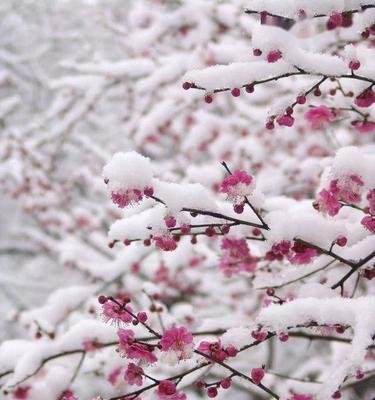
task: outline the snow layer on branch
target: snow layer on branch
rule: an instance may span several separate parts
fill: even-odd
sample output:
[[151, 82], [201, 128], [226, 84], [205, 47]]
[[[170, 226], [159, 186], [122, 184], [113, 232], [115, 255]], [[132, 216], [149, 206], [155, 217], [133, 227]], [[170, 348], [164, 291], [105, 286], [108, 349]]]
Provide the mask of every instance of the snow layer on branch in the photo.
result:
[[151, 73], [155, 67], [154, 63], [150, 59], [142, 58], [136, 58], [115, 62], [100, 62], [95, 64], [93, 63], [82, 63], [78, 64], [71, 62], [63, 62], [62, 66], [78, 72], [92, 74], [104, 75], [112, 77], [125, 77], [136, 78]]
[[128, 153], [119, 152], [114, 155], [109, 163], [106, 164], [103, 169], [103, 177], [109, 179], [108, 186], [109, 190], [115, 192], [120, 190], [124, 191], [134, 189], [138, 189], [142, 190], [146, 187], [151, 187], [153, 183], [151, 183], [153, 174], [150, 159], [133, 151]]
[[205, 187], [198, 183], [192, 184], [180, 184], [169, 182], [164, 182], [154, 179], [153, 184], [155, 196], [163, 200], [171, 213], [174, 214], [180, 211], [184, 208], [188, 208], [202, 210], [216, 211], [217, 208], [215, 200], [213, 196]]
[[332, 174], [336, 177], [355, 174], [359, 175], [363, 180], [365, 185], [370, 188], [375, 187], [375, 154], [367, 154], [362, 150], [357, 147], [349, 146], [338, 150], [332, 164]]
[[251, 11], [256, 11], [260, 12], [264, 11], [286, 17], [292, 18], [296, 18], [300, 10], [304, 10], [307, 16], [313, 16], [323, 14], [330, 15], [333, 11], [340, 12], [359, 9], [362, 5], [369, 4], [369, 1], [361, 0], [281, 0], [249, 0], [247, 3], [247, 9]]
[[108, 235], [111, 240], [122, 240], [147, 239], [153, 231], [147, 227], [159, 229], [164, 225], [163, 219], [165, 215], [165, 207], [159, 204], [157, 206], [143, 211], [137, 214], [124, 218], [113, 223], [110, 228]]
[[46, 305], [22, 313], [20, 319], [23, 324], [30, 324], [36, 320], [46, 329], [48, 329], [59, 321], [68, 313], [95, 292], [95, 286], [75, 286], [73, 287], [63, 288], [58, 290], [51, 294], [47, 300]]
[[227, 88], [240, 87], [245, 84], [279, 75], [297, 71], [294, 67], [282, 61], [272, 64], [262, 61], [256, 61], [252, 62], [234, 63], [227, 65], [219, 65], [213, 66], [200, 70], [193, 70], [185, 74], [184, 79], [206, 89], [206, 90], [211, 91], [217, 88]]
[[260, 313], [257, 319], [258, 323], [278, 332], [283, 331], [301, 324], [307, 324], [313, 321], [321, 325], [330, 325], [339, 324], [344, 326], [349, 325], [352, 327], [354, 333], [350, 351], [347, 352], [343, 361], [338, 365], [334, 365], [331, 370], [327, 372], [323, 383], [317, 395], [317, 400], [326, 400], [334, 393], [344, 380], [347, 375], [355, 373], [356, 370], [360, 369], [365, 357], [367, 347], [374, 343], [371, 336], [375, 334], [375, 318], [373, 318], [375, 307], [375, 297], [361, 297], [356, 299], [342, 298], [328, 298], [322, 299], [312, 298], [298, 299], [282, 305], [272, 305], [263, 309]]
[[329, 248], [332, 242], [340, 235], [346, 235], [346, 227], [342, 221], [335, 221], [329, 220], [314, 210], [311, 205], [310, 201], [296, 203], [296, 205], [286, 210], [271, 211], [266, 217], [266, 221], [271, 228], [270, 232], [265, 233], [270, 246], [274, 243], [280, 242], [282, 240], [292, 240], [296, 238], [302, 239], [311, 243], [325, 248]]
[[304, 43], [289, 32], [278, 27], [257, 24], [253, 29], [252, 35], [252, 43], [253, 47], [261, 49], [265, 57], [271, 50], [279, 50], [282, 54], [283, 60], [304, 70], [313, 73], [328, 75], [340, 75], [349, 71], [346, 64], [340, 57], [326, 54], [314, 53], [308, 51], [303, 48]]

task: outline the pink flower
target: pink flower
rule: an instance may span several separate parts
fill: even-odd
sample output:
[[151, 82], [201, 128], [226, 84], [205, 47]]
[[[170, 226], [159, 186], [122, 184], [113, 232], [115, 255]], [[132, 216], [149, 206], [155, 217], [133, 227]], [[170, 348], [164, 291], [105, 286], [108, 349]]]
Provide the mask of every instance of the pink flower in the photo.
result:
[[131, 323], [133, 318], [126, 310], [132, 312], [132, 311], [131, 307], [127, 306], [121, 307], [119, 305], [112, 301], [106, 301], [102, 306], [102, 314], [103, 316], [105, 321], [107, 322], [111, 321], [117, 323], [123, 322], [124, 323]]
[[369, 231], [372, 233], [375, 233], [375, 217], [367, 216], [361, 220], [361, 224]]
[[291, 115], [285, 114], [280, 116], [276, 119], [276, 122], [281, 126], [285, 126], [289, 127], [293, 126], [293, 125], [295, 121], [294, 119]]
[[177, 390], [176, 386], [172, 381], [168, 380], [164, 380], [159, 383], [156, 393], [159, 399], [160, 400], [186, 400], [186, 394], [182, 392]]
[[375, 189], [371, 189], [368, 193], [366, 197], [369, 203], [369, 211], [371, 214], [375, 214]]
[[334, 114], [330, 109], [323, 105], [321, 106], [312, 108], [305, 113], [305, 118], [309, 121], [311, 126], [313, 129], [317, 129], [322, 128], [325, 124], [329, 123], [333, 120], [334, 116]]
[[265, 374], [264, 369], [262, 368], [253, 368], [251, 371], [251, 379], [253, 380], [254, 384], [259, 385], [261, 382]]
[[294, 394], [296, 395], [294, 395], [289, 399], [292, 400], [313, 400], [313, 397], [310, 395]]
[[112, 385], [116, 385], [117, 380], [120, 375], [122, 368], [123, 367], [116, 367], [116, 368], [112, 370], [108, 376], [108, 380]]
[[125, 372], [124, 377], [125, 381], [131, 385], [133, 385], [142, 386], [143, 380], [143, 369], [135, 364], [134, 363], [130, 363], [127, 368]]
[[363, 189], [364, 183], [362, 179], [357, 175], [352, 175], [348, 176], [344, 176], [339, 179], [336, 179], [330, 182], [330, 190], [335, 193], [337, 193], [338, 197], [343, 201], [352, 204], [358, 204], [361, 200], [361, 194]]
[[355, 104], [359, 107], [365, 107], [363, 108], [370, 107], [375, 101], [375, 92], [371, 89], [369, 88], [363, 92], [358, 96], [355, 99]]
[[111, 198], [113, 202], [113, 203], [117, 204], [119, 208], [123, 208], [129, 205], [135, 204], [139, 203], [142, 199], [143, 198], [143, 194], [141, 190], [137, 189], [131, 189], [124, 191], [112, 192], [111, 194]]
[[161, 234], [153, 237], [156, 246], [165, 251], [172, 251], [176, 249], [177, 248], [177, 244], [173, 237], [167, 233], [163, 234]]
[[270, 261], [277, 260], [281, 261], [290, 251], [291, 245], [290, 241], [289, 241], [284, 240], [280, 242], [272, 245], [271, 250], [266, 253], [265, 258], [265, 259]]
[[212, 360], [217, 361], [223, 361], [229, 356], [233, 356], [229, 354], [228, 353], [228, 352], [222, 348], [220, 340], [219, 340], [215, 342], [202, 341], [199, 345], [197, 350], [209, 356]]
[[331, 216], [335, 216], [339, 211], [341, 207], [340, 203], [338, 201], [336, 194], [332, 193], [332, 192], [325, 189], [324, 189], [319, 192], [319, 196], [317, 201], [316, 201], [315, 205], [318, 210], [324, 214], [327, 214]]
[[261, 342], [265, 340], [268, 336], [268, 332], [264, 330], [255, 330], [257, 331], [252, 331], [251, 335], [256, 341]]
[[281, 54], [280, 50], [271, 50], [267, 55], [267, 60], [269, 63], [273, 63], [278, 61], [281, 57], [282, 59], [282, 52]]
[[173, 327], [165, 331], [160, 341], [161, 351], [168, 353], [168, 358], [171, 364], [175, 364], [177, 362], [181, 360], [185, 360], [191, 358], [193, 351], [193, 337], [191, 333], [184, 327]]
[[[28, 392], [31, 390], [31, 386], [19, 386], [16, 390], [12, 392], [12, 395], [14, 399], [21, 400], [26, 400], [29, 396], [30, 393]], [[70, 399], [67, 399], [67, 400], [71, 400]], [[72, 400], [74, 400], [75, 399], [71, 399]]]
[[291, 249], [294, 253], [292, 254], [288, 257], [289, 261], [293, 264], [307, 264], [311, 262], [312, 258], [316, 257], [318, 254], [316, 250], [305, 246], [299, 242], [295, 242], [292, 248]]
[[237, 204], [243, 202], [243, 197], [249, 195], [253, 192], [254, 188], [255, 181], [254, 177], [250, 175], [244, 171], [236, 170], [233, 174], [226, 177], [221, 184], [220, 188], [220, 192], [227, 194], [229, 199], [233, 201]]
[[117, 333], [119, 340], [119, 345], [118, 350], [121, 356], [131, 359], [143, 360], [149, 363], [153, 363], [158, 360], [155, 355], [151, 352], [154, 350], [153, 346], [140, 343], [137, 342], [134, 336], [134, 332], [132, 330], [124, 329], [119, 329]]
[[220, 259], [220, 263], [219, 265], [224, 274], [229, 277], [242, 271], [249, 272], [254, 271], [257, 265], [258, 258], [251, 256], [248, 246], [245, 239], [234, 239], [225, 237], [222, 241], [221, 246], [223, 253]]
[[375, 129], [375, 124], [374, 122], [364, 121], [357, 121], [356, 123], [355, 121], [354, 127], [357, 131], [357, 132], [365, 134], [368, 133], [373, 132]]

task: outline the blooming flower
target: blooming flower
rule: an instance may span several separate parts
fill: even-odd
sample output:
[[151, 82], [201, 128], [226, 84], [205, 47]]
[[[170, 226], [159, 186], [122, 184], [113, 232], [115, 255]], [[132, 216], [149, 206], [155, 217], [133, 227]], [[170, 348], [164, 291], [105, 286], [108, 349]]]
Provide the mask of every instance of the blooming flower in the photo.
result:
[[159, 400], [186, 400], [186, 394], [182, 392], [177, 390], [176, 386], [172, 381], [168, 380], [164, 380], [160, 382], [156, 391]]
[[167, 354], [167, 358], [170, 364], [175, 364], [181, 360], [185, 360], [191, 358], [193, 351], [193, 337], [191, 333], [184, 327], [173, 327], [165, 331], [160, 341], [161, 351], [166, 352]]
[[281, 126], [285, 126], [289, 127], [293, 126], [294, 122], [295, 121], [293, 117], [287, 114], [286, 114], [279, 116], [276, 120], [276, 122]]
[[284, 240], [271, 246], [271, 250], [266, 253], [265, 259], [270, 261], [277, 260], [281, 261], [285, 257], [293, 264], [306, 264], [310, 262], [313, 257], [317, 256], [317, 251], [304, 245], [297, 241], [292, 244], [290, 241]]
[[123, 367], [116, 367], [110, 372], [107, 379], [112, 385], [116, 385], [117, 380], [120, 375], [122, 368]]
[[124, 329], [119, 329], [117, 333], [119, 340], [119, 345], [118, 350], [121, 356], [131, 359], [143, 360], [149, 363], [153, 363], [157, 360], [156, 356], [152, 353], [153, 350], [153, 346], [149, 346], [145, 344], [139, 343], [135, 340], [134, 333], [132, 330]]
[[318, 199], [315, 203], [316, 208], [321, 212], [324, 214], [327, 214], [331, 216], [335, 216], [339, 211], [341, 207], [340, 203], [338, 201], [337, 196], [333, 193], [325, 189], [323, 189], [319, 192], [318, 197], [319, 195]]
[[332, 121], [334, 117], [334, 113], [327, 107], [323, 105], [318, 107], [314, 107], [310, 109], [305, 113], [305, 117], [309, 122], [311, 126], [313, 129], [317, 129], [321, 128]]
[[375, 233], [375, 217], [367, 216], [361, 220], [361, 224], [369, 231], [373, 233]]
[[247, 244], [245, 239], [235, 239], [226, 237], [222, 240], [221, 247], [223, 251], [220, 261], [219, 267], [223, 272], [226, 276], [231, 276], [242, 271], [251, 272], [255, 270], [257, 264], [258, 258], [251, 256], [250, 251]]
[[132, 311], [131, 307], [127, 306], [123, 307], [119, 305], [112, 301], [108, 301], [102, 305], [102, 314], [106, 322], [111, 321], [117, 323], [121, 322], [126, 323], [131, 323], [133, 318], [132, 317], [126, 310], [132, 312]]
[[371, 89], [367, 89], [358, 96], [355, 99], [355, 104], [359, 107], [365, 107], [363, 108], [370, 107], [375, 101], [375, 92]]
[[131, 189], [124, 191], [112, 192], [111, 194], [111, 198], [113, 202], [113, 203], [117, 204], [119, 208], [123, 208], [129, 205], [135, 204], [140, 202], [143, 198], [143, 194], [141, 190], [137, 189]]
[[364, 134], [373, 132], [375, 129], [375, 123], [373, 122], [366, 121], [360, 122], [362, 121], [358, 121], [354, 123], [354, 127], [357, 132], [362, 133]]
[[156, 246], [165, 251], [172, 251], [176, 249], [177, 248], [177, 244], [176, 242], [170, 234], [166, 233], [158, 235], [157, 235], [153, 237], [153, 241], [154, 241]]
[[133, 385], [142, 386], [143, 380], [143, 369], [135, 364], [134, 363], [130, 363], [127, 368], [125, 372], [124, 377], [125, 381], [131, 385]]
[[199, 351], [209, 356], [212, 360], [217, 361], [224, 361], [227, 357], [231, 356], [235, 356], [238, 352], [231, 346], [225, 350], [222, 346], [220, 340], [214, 342], [202, 341], [199, 345], [197, 349]]
[[229, 199], [237, 204], [241, 203], [243, 201], [243, 197], [251, 194], [254, 189], [255, 181], [254, 177], [250, 175], [244, 171], [236, 170], [230, 175], [225, 178], [221, 184], [220, 188], [220, 192], [227, 194]]

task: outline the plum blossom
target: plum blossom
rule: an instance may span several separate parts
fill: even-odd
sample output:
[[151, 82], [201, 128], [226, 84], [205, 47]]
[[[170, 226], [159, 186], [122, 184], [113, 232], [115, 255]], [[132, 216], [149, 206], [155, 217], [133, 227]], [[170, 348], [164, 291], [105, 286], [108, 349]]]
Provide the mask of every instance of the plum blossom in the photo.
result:
[[114, 204], [115, 204], [120, 208], [124, 208], [127, 206], [139, 203], [143, 198], [143, 194], [141, 190], [135, 189], [129, 189], [129, 190], [114, 192], [111, 193], [111, 198]]
[[374, 122], [366, 121], [356, 121], [353, 126], [354, 126], [355, 130], [360, 133], [363, 134], [371, 133], [371, 132], [375, 131], [375, 124]]
[[311, 395], [295, 394], [289, 399], [292, 400], [313, 400], [313, 397]]
[[266, 253], [265, 258], [267, 260], [272, 261], [276, 260], [280, 261], [286, 258], [293, 264], [307, 264], [311, 262], [312, 258], [316, 257], [318, 254], [316, 250], [308, 247], [297, 241], [292, 244], [291, 241], [283, 240], [278, 243], [273, 244], [270, 250]]
[[177, 364], [176, 363], [181, 360], [185, 360], [191, 358], [193, 351], [193, 337], [191, 333], [184, 327], [173, 327], [165, 331], [159, 343], [161, 347], [161, 351], [166, 353], [165, 360], [166, 358], [171, 365]]
[[236, 204], [242, 203], [244, 196], [250, 195], [253, 191], [255, 187], [255, 178], [244, 171], [236, 170], [230, 175], [225, 178], [221, 184], [220, 188], [220, 192], [227, 194], [228, 198]]
[[220, 340], [214, 342], [202, 341], [199, 345], [197, 349], [199, 351], [209, 356], [212, 360], [217, 361], [223, 361], [227, 358], [229, 357], [233, 357], [237, 354], [237, 350], [232, 346], [230, 346], [225, 349], [222, 347], [221, 342]]
[[346, 175], [336, 179], [331, 180], [328, 189], [323, 189], [319, 192], [317, 201], [314, 203], [314, 207], [323, 213], [334, 217], [339, 212], [341, 205], [338, 201], [342, 201], [351, 204], [357, 204], [361, 201], [361, 197], [364, 185], [363, 179], [357, 175], [354, 174], [350, 175]]
[[251, 255], [248, 245], [245, 239], [241, 239], [227, 238], [222, 239], [221, 248], [223, 252], [220, 258], [220, 262], [219, 266], [222, 271], [225, 275], [229, 277], [242, 271], [249, 272], [254, 271], [257, 265], [258, 258]]
[[149, 363], [153, 363], [157, 361], [157, 357], [153, 353], [153, 346], [140, 343], [136, 341], [134, 333], [132, 330], [124, 329], [119, 329], [117, 333], [119, 340], [119, 345], [118, 350], [121, 356], [131, 359], [135, 359], [142, 360]]
[[102, 314], [106, 322], [110, 321], [118, 324], [122, 322], [125, 323], [131, 323], [133, 318], [128, 312], [132, 312], [132, 308], [129, 306], [122, 306], [112, 301], [108, 301], [102, 305]]
[[361, 107], [366, 108], [371, 106], [375, 101], [375, 91], [370, 88], [363, 92], [358, 96], [355, 99], [355, 104], [359, 107]]
[[309, 122], [312, 128], [313, 129], [317, 129], [321, 128], [332, 121], [335, 115], [329, 108], [323, 105], [322, 105], [318, 107], [314, 107], [310, 109], [305, 113], [305, 117]]
[[294, 119], [291, 115], [286, 114], [279, 116], [276, 120], [276, 122], [281, 126], [285, 126], [289, 127], [293, 126], [295, 120]]
[[368, 193], [366, 197], [369, 203], [369, 210], [370, 214], [375, 214], [375, 189], [371, 189]]
[[135, 364], [134, 363], [130, 363], [125, 371], [124, 377], [125, 381], [131, 385], [133, 385], [142, 386], [143, 380], [143, 369]]
[[118, 379], [122, 370], [122, 367], [120, 366], [115, 368], [109, 373], [107, 380], [113, 385], [116, 385]]
[[253, 368], [251, 371], [251, 378], [256, 385], [259, 385], [261, 382], [265, 374], [264, 369], [262, 368]]
[[328, 214], [330, 216], [335, 216], [339, 211], [341, 207], [341, 205], [338, 200], [336, 195], [332, 192], [328, 190], [324, 189], [323, 189], [318, 193], [318, 198], [314, 205], [318, 210], [324, 214]]
[[184, 392], [177, 391], [176, 385], [171, 381], [169, 380], [164, 380], [159, 383], [157, 390], [155, 392], [158, 397], [159, 400], [186, 400], [187, 398]]
[[165, 251], [172, 251], [176, 249], [177, 247], [177, 243], [169, 233], [163, 233], [156, 235], [153, 237], [153, 241], [154, 241], [156, 246]]
[[366, 216], [361, 220], [361, 224], [369, 231], [372, 233], [375, 233], [375, 217], [373, 216]]
[[[27, 400], [29, 396], [31, 388], [31, 386], [19, 386], [17, 389], [12, 392], [12, 395], [14, 399], [21, 400]], [[76, 400], [76, 398], [68, 399], [67, 397], [67, 400]]]

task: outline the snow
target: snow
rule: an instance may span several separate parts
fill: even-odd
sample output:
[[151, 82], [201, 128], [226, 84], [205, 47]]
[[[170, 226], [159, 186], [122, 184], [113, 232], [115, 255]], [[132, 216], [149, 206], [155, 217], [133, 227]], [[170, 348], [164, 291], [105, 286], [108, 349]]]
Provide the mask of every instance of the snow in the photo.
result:
[[108, 185], [109, 190], [113, 192], [121, 190], [125, 191], [131, 189], [143, 189], [147, 187], [152, 187], [152, 181], [153, 173], [150, 161], [150, 159], [133, 151], [125, 153], [119, 152], [113, 155], [112, 159], [104, 166], [102, 175], [109, 180]]
[[300, 10], [304, 10], [307, 16], [314, 16], [320, 14], [324, 14], [329, 15], [333, 12], [340, 12], [352, 10], [360, 8], [363, 5], [368, 4], [368, 1], [362, 0], [314, 0], [314, 2], [307, 0], [284, 0], [281, 2], [277, 0], [248, 0], [246, 3], [246, 9], [260, 12], [265, 11], [282, 16], [292, 18], [296, 18]]
[[344, 380], [347, 375], [354, 373], [357, 369], [361, 369], [368, 347], [373, 343], [372, 336], [375, 330], [375, 321], [371, 316], [375, 307], [375, 297], [368, 296], [353, 299], [347, 298], [317, 298], [304, 298], [291, 301], [282, 305], [272, 305], [263, 309], [258, 316], [257, 321], [260, 324], [278, 332], [285, 331], [291, 327], [303, 324], [308, 324], [313, 321], [320, 325], [330, 325], [339, 324], [345, 326], [350, 325], [353, 330], [353, 337], [350, 351], [346, 352], [344, 360], [340, 364], [332, 366], [326, 374], [324, 381], [318, 391], [317, 400], [324, 400], [330, 397], [334, 393]]

